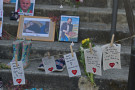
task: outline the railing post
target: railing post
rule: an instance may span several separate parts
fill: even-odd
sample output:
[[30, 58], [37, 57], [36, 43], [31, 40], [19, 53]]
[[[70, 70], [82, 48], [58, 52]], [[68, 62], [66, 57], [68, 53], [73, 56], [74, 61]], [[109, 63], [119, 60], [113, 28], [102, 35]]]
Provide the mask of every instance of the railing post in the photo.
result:
[[[134, 90], [135, 88], [135, 38], [132, 38], [131, 51], [131, 57], [129, 69], [128, 84], [128, 90]], [[135, 21], [133, 11], [131, 5], [130, 0], [123, 0], [126, 13], [127, 19], [128, 24], [131, 35], [135, 35]]]

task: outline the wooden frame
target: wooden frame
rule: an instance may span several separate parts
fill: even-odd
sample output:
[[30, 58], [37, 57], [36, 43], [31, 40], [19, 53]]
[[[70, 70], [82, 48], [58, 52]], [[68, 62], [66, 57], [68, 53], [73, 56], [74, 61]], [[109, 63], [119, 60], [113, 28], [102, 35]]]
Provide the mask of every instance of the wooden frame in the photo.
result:
[[[51, 21], [51, 18], [47, 17], [30, 16], [20, 16], [18, 29], [17, 36], [18, 39], [22, 39], [24, 38], [28, 40], [32, 40], [45, 41], [54, 41], [55, 33], [55, 23]], [[42, 26], [43, 28], [43, 23], [45, 23], [44, 27], [46, 28], [42, 29], [41, 28]], [[42, 34], [41, 31], [44, 31]], [[37, 27], [35, 26], [39, 25], [38, 27]], [[40, 29], [38, 28], [40, 26]], [[47, 27], [45, 26], [48, 26], [48, 29]], [[33, 23], [32, 25], [30, 24]], [[47, 30], [45, 29], [47, 28]], [[45, 31], [46, 30], [46, 33]]]

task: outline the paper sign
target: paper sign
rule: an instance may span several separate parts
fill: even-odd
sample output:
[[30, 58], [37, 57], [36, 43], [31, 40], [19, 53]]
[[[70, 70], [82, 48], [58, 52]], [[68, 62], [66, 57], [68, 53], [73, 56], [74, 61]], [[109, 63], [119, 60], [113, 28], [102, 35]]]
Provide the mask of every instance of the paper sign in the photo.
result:
[[69, 54], [64, 55], [64, 57], [67, 68], [69, 76], [69, 77], [80, 76], [81, 74], [80, 68], [78, 62], [77, 58], [76, 57], [76, 53], [74, 53], [74, 57], [73, 58], [71, 53]]
[[0, 0], [0, 10], [3, 10], [3, 0]]
[[111, 45], [109, 44], [102, 46], [103, 56], [103, 69], [105, 70], [114, 68], [121, 69], [121, 65], [120, 56], [121, 45], [119, 44], [115, 45], [114, 43], [113, 46], [109, 46]]
[[14, 85], [18, 85], [25, 84], [25, 79], [23, 67], [22, 61], [18, 61], [18, 67], [16, 67], [16, 63], [14, 62], [9, 63], [11, 64], [11, 69], [12, 73], [13, 83]]
[[3, 10], [0, 10], [0, 37], [2, 37], [2, 32], [3, 20]]
[[47, 57], [46, 57], [42, 59], [45, 71], [46, 75], [47, 74], [55, 70], [56, 70], [56, 65], [55, 61], [54, 56], [49, 57], [51, 58]]
[[96, 46], [97, 47], [93, 47], [92, 49], [92, 53], [91, 54], [90, 49], [84, 49], [85, 62], [86, 66], [86, 71], [94, 74], [101, 75], [102, 75], [101, 70], [101, 62], [102, 56], [102, 52], [101, 48], [100, 48]]

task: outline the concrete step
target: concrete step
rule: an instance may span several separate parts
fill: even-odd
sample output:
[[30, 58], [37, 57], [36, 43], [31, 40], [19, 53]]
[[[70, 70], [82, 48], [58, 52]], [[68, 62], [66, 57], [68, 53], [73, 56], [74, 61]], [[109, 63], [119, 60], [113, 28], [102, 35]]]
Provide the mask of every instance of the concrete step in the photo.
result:
[[[35, 4], [35, 14], [33, 15], [38, 16], [42, 16], [49, 17], [52, 13], [55, 16], [67, 15], [80, 16], [80, 22], [96, 22], [109, 24], [111, 23], [112, 15], [112, 9], [110, 8], [101, 8], [85, 7], [73, 8], [68, 6], [64, 6], [64, 7], [62, 10], [59, 5], [41, 5], [37, 4], [36, 6]], [[118, 12], [118, 17], [117, 22], [120, 24], [127, 23], [126, 18], [125, 11], [123, 9], [119, 9]], [[4, 6], [4, 16], [5, 16], [9, 17], [10, 13], [15, 10], [15, 5], [13, 4], [7, 4], [5, 5]]]
[[[32, 41], [32, 47], [30, 55], [30, 59], [36, 59], [36, 58], [40, 59], [45, 56], [43, 55], [48, 53], [46, 52], [50, 52], [52, 54], [50, 55], [55, 55], [59, 56], [59, 54], [62, 54], [63, 55], [67, 53], [70, 53], [70, 46], [69, 48], [70, 43], [62, 42], [44, 42], [36, 41]], [[12, 54], [13, 56], [12, 50], [13, 52], [12, 47], [12, 45], [13, 41], [11, 40], [1, 40], [0, 43], [0, 58], [5, 59], [12, 59]], [[129, 66], [130, 58], [130, 52], [131, 48], [132, 47], [128, 46], [122, 44], [121, 53], [121, 60], [122, 66]], [[75, 43], [75, 47], [74, 45], [73, 48], [74, 52], [77, 52], [78, 58], [80, 55], [79, 51], [80, 43]], [[104, 44], [96, 44], [94, 45], [98, 45], [100, 46]]]
[[[87, 76], [85, 76], [83, 68], [81, 64], [80, 65], [82, 76], [84, 78], [76, 77], [69, 78], [68, 75], [66, 67], [63, 72], [54, 72], [49, 74], [45, 74], [45, 73], [46, 72], [37, 70], [37, 68], [41, 62], [41, 60], [34, 60], [36, 61], [31, 61], [31, 62], [30, 66], [26, 69], [25, 70], [25, 79], [29, 81], [30, 83], [30, 87], [41, 88], [41, 87], [46, 89], [49, 90], [92, 90], [87, 88], [90, 88], [90, 86], [86, 78], [85, 77]], [[127, 90], [128, 73], [129, 69], [128, 67], [122, 67], [122, 69], [118, 70], [120, 69], [109, 70], [103, 71], [103, 75], [101, 76], [95, 75], [95, 81], [99, 89], [93, 89], [96, 90]], [[9, 69], [4, 69], [0, 70], [0, 77], [2, 77], [4, 85], [5, 86], [9, 80], [12, 80], [11, 70]], [[8, 63], [10, 61], [8, 60], [0, 60], [4, 63]]]
[[[103, 43], [110, 42], [110, 35], [111, 25], [109, 24], [107, 24], [95, 22], [92, 23], [80, 22], [79, 33], [79, 42], [84, 39], [90, 37], [93, 41], [94, 42], [99, 43]], [[5, 30], [9, 33], [15, 37], [17, 36], [18, 24], [18, 22], [11, 20], [10, 21], [8, 17], [4, 17], [4, 21], [3, 30]], [[129, 31], [128, 26], [127, 24], [117, 24], [117, 28], [116, 32], [115, 39], [118, 40], [129, 37], [130, 35]], [[59, 31], [58, 28], [57, 30]], [[130, 40], [125, 40], [128, 41]], [[128, 43], [130, 43], [129, 41]]]

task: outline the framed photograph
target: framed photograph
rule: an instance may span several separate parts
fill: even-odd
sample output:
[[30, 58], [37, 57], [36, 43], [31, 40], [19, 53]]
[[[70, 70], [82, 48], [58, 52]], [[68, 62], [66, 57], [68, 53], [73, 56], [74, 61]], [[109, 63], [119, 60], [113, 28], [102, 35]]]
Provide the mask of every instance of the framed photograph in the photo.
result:
[[34, 14], [35, 0], [16, 0], [16, 4], [15, 11], [19, 13], [19, 15], [33, 16]]
[[78, 42], [78, 36], [79, 22], [79, 16], [63, 16], [62, 14], [61, 19], [60, 26], [59, 37], [59, 41], [64, 41], [68, 42], [66, 41], [73, 42], [71, 41], [75, 42]]
[[3, 10], [0, 10], [0, 37], [2, 37], [2, 32], [3, 20]]
[[19, 24], [18, 29], [17, 37], [20, 39], [27, 38], [25, 39], [32, 40], [47, 41], [54, 41], [55, 29], [55, 23], [51, 21], [51, 18], [47, 17], [30, 16], [20, 16]]

